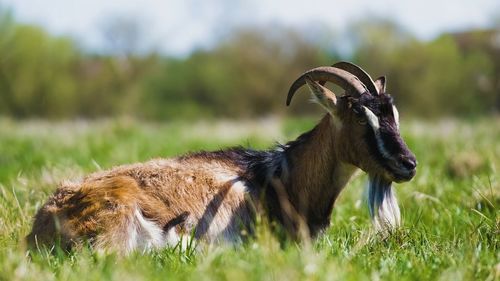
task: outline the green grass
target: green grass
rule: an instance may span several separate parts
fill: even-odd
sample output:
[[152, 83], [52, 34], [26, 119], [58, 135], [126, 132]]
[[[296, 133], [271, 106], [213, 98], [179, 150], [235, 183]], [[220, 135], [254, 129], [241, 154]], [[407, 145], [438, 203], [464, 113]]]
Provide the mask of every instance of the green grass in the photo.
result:
[[412, 182], [396, 185], [403, 216], [403, 227], [386, 240], [372, 233], [364, 196], [366, 176], [362, 175], [349, 184], [337, 201], [332, 218], [332, 226], [310, 247], [293, 244], [282, 245], [265, 227], [259, 227], [256, 238], [240, 247], [220, 246], [204, 247], [199, 251], [182, 252], [177, 249], [164, 249], [145, 254], [138, 253], [125, 258], [87, 251], [64, 255], [36, 253], [29, 259], [23, 244], [23, 237], [29, 232], [33, 215], [62, 179], [79, 177], [90, 172], [120, 164], [147, 160], [154, 157], [168, 157], [199, 149], [209, 150], [239, 144], [262, 148], [269, 147], [276, 141], [290, 140], [313, 125], [315, 120], [266, 120], [238, 123], [232, 122], [145, 124], [128, 120], [91, 122], [18, 122], [0, 119], [0, 280], [163, 280], [168, 279], [191, 280], [399, 280], [500, 280], [500, 186], [498, 176], [500, 160], [500, 119], [491, 118], [469, 122], [448, 121], [403, 123], [403, 135], [419, 160], [418, 174]]

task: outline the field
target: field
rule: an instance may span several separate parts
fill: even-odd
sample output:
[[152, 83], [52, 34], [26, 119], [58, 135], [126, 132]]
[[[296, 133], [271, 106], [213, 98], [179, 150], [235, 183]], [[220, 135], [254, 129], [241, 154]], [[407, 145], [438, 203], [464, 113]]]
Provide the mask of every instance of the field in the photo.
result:
[[246, 244], [236, 247], [225, 245], [180, 251], [176, 247], [144, 254], [138, 253], [126, 258], [87, 251], [71, 253], [67, 255], [38, 252], [29, 257], [23, 244], [24, 237], [30, 230], [33, 215], [62, 179], [79, 177], [90, 172], [109, 168], [114, 165], [147, 160], [154, 157], [167, 157], [195, 150], [210, 150], [238, 144], [260, 148], [270, 147], [276, 141], [290, 140], [314, 125], [314, 119], [296, 120], [264, 119], [251, 122], [196, 122], [142, 123], [126, 119], [120, 120], [57, 122], [0, 120], [0, 280], [277, 280], [500, 280], [500, 184], [498, 174], [500, 167], [500, 118], [491, 118], [472, 121], [402, 122], [402, 133], [419, 160], [417, 176], [411, 182], [396, 185], [403, 216], [403, 227], [386, 239], [372, 232], [364, 196], [366, 176], [361, 175], [348, 185], [337, 201], [332, 218], [332, 226], [311, 247], [289, 243], [281, 244], [264, 226], [260, 227], [255, 238]]

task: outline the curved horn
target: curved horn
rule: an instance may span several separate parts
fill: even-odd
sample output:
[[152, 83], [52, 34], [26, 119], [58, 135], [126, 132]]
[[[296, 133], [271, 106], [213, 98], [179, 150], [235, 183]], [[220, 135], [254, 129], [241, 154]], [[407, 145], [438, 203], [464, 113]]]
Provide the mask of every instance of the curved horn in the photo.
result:
[[354, 64], [349, 62], [342, 61], [340, 62], [336, 63], [331, 67], [335, 67], [349, 72], [358, 77], [361, 82], [366, 86], [371, 94], [373, 94], [378, 95], [379, 93], [376, 86], [374, 82], [368, 73], [358, 66]]
[[306, 84], [305, 77], [310, 76], [313, 80], [318, 81], [327, 81], [332, 82], [338, 85], [348, 92], [355, 93], [359, 95], [368, 91], [366, 87], [359, 81], [359, 79], [352, 74], [344, 70], [333, 67], [324, 66], [322, 67], [318, 67], [307, 71], [298, 78], [292, 85], [289, 90], [286, 103], [287, 107], [289, 105], [296, 91], [302, 86]]

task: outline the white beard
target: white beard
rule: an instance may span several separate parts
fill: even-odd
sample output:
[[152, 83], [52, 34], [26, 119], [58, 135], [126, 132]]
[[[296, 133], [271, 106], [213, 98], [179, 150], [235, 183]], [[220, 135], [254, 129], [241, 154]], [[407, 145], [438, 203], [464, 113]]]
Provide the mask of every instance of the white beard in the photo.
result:
[[373, 224], [376, 230], [381, 232], [390, 231], [398, 227], [401, 222], [400, 211], [396, 197], [392, 188], [392, 183], [385, 180], [380, 176], [369, 175], [368, 192], [368, 205]]

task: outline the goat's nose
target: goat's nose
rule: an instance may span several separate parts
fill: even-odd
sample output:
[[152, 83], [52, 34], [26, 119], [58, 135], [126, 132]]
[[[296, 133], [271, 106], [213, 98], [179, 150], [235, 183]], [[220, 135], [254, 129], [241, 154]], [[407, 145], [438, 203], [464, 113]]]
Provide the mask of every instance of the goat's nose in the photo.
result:
[[406, 169], [410, 170], [414, 170], [416, 168], [417, 164], [417, 160], [415, 158], [411, 157], [404, 157], [400, 160], [402, 160], [402, 164]]

